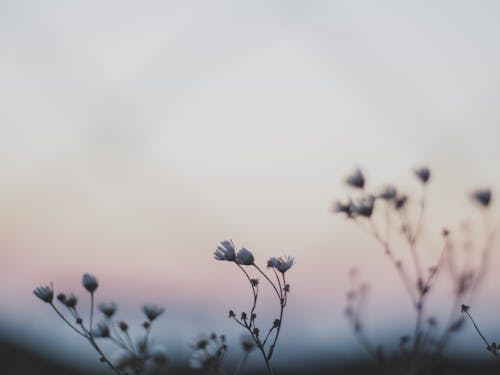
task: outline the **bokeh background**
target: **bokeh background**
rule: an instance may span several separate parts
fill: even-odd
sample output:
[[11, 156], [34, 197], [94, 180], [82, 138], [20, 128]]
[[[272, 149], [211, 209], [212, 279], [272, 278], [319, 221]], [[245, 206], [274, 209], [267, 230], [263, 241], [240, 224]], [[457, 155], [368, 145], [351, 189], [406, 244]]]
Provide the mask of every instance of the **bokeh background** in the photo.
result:
[[[188, 356], [190, 341], [200, 332], [220, 331], [236, 341], [241, 331], [227, 319], [227, 310], [246, 308], [251, 293], [234, 266], [213, 260], [212, 253], [219, 241], [229, 238], [251, 250], [262, 265], [269, 256], [290, 254], [297, 260], [288, 277], [292, 288], [282, 340], [275, 359], [280, 363], [321, 357], [340, 361], [362, 355], [343, 316], [349, 269], [356, 267], [372, 287], [366, 317], [369, 333], [379, 341], [391, 343], [412, 330], [413, 314], [402, 284], [376, 244], [352, 224], [330, 213], [331, 203], [349, 193], [341, 181], [355, 166], [364, 169], [371, 189], [391, 181], [410, 193], [419, 189], [410, 169], [427, 164], [433, 171], [425, 226], [426, 252], [429, 259], [438, 253], [441, 228], [460, 228], [464, 220], [481, 225], [481, 218], [466, 196], [474, 187], [499, 187], [500, 59], [500, 3], [493, 1], [423, 1], [417, 2], [373, 1], [29, 1], [17, 0], [0, 2], [0, 323], [3, 338], [65, 363], [88, 362], [99, 366], [92, 351], [31, 293], [35, 286], [53, 282], [57, 291], [76, 291], [83, 306], [87, 301], [79, 280], [85, 271], [99, 276], [99, 300], [116, 300], [122, 317], [137, 325], [142, 322], [139, 306], [150, 301], [167, 307], [155, 333], [158, 342], [165, 343], [179, 364]], [[500, 333], [494, 312], [499, 308], [496, 275], [491, 271], [475, 301], [475, 316], [492, 335]], [[454, 342], [452, 353], [486, 356], [481, 343], [468, 326]], [[437, 315], [446, 315], [450, 286], [445, 284], [432, 303]], [[272, 321], [274, 308], [270, 298], [263, 301], [264, 314]], [[500, 266], [496, 253], [489, 264], [492, 271]]]

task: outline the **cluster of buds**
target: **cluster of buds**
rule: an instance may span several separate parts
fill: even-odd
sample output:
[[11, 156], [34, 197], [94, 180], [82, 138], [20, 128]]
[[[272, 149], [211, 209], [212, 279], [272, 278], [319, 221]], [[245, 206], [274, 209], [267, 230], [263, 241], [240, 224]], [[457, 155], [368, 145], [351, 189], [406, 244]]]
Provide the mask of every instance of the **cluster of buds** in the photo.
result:
[[194, 351], [190, 359], [190, 366], [191, 368], [207, 370], [211, 371], [215, 374], [219, 373], [221, 370], [225, 360], [228, 348], [225, 335], [218, 335], [213, 333], [209, 336], [202, 335], [197, 338], [191, 346]]
[[[270, 367], [270, 362], [279, 336], [282, 324], [284, 310], [286, 306], [290, 287], [286, 280], [286, 273], [294, 265], [294, 258], [289, 256], [277, 257], [271, 257], [267, 262], [267, 267], [274, 273], [275, 282], [255, 263], [255, 259], [252, 253], [246, 248], [241, 248], [237, 251], [232, 241], [222, 241], [215, 251], [213, 256], [216, 260], [233, 262], [240, 269], [247, 279], [251, 288], [253, 297], [250, 311], [246, 312], [241, 312], [238, 317], [233, 310], [229, 310], [229, 318], [233, 320], [247, 331], [247, 337], [253, 341], [253, 347], [256, 347], [261, 353], [269, 373], [273, 373]], [[242, 266], [252, 266], [255, 274], [263, 277], [273, 290], [278, 300], [280, 308], [279, 317], [274, 319], [269, 329], [264, 331], [256, 325], [256, 321], [257, 317], [256, 308], [259, 295], [259, 289], [260, 283], [258, 277], [251, 277], [248, 271]]]
[[[142, 325], [144, 329], [144, 334], [135, 344], [129, 333], [129, 325], [124, 321], [116, 321], [114, 318], [118, 309], [117, 303], [111, 302], [103, 302], [98, 305], [98, 309], [102, 315], [102, 320], [94, 326], [94, 296], [99, 285], [96, 277], [85, 273], [82, 278], [82, 285], [90, 295], [90, 313], [88, 325], [77, 308], [78, 300], [74, 293], [59, 293], [56, 298], [66, 310], [66, 315], [55, 305], [53, 285], [37, 287], [34, 291], [35, 296], [52, 307], [61, 319], [76, 333], [86, 339], [99, 356], [101, 362], [105, 363], [117, 374], [124, 375], [129, 373], [142, 374], [147, 363], [159, 366], [164, 366], [168, 364], [169, 360], [164, 347], [151, 344], [150, 333], [152, 322], [164, 312], [164, 308], [154, 305], [145, 305], [143, 309], [146, 319]], [[102, 350], [97, 339], [105, 339], [117, 346], [117, 351], [109, 357]], [[69, 320], [74, 319], [74, 324]]]

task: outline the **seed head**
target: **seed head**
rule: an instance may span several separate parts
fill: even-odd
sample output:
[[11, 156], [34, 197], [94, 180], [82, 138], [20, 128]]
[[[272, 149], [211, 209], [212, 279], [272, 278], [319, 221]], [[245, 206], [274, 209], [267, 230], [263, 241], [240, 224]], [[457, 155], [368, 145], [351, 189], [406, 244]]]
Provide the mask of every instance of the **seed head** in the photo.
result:
[[128, 324], [126, 322], [122, 321], [119, 322], [119, 327], [121, 331], [126, 332], [128, 329]]
[[83, 275], [82, 279], [82, 283], [85, 288], [88, 292], [92, 293], [96, 290], [98, 286], [98, 282], [95, 276], [87, 273]]
[[52, 284], [50, 285], [52, 286], [41, 286], [36, 288], [33, 292], [35, 295], [37, 297], [43, 301], [47, 303], [52, 303], [54, 295]]

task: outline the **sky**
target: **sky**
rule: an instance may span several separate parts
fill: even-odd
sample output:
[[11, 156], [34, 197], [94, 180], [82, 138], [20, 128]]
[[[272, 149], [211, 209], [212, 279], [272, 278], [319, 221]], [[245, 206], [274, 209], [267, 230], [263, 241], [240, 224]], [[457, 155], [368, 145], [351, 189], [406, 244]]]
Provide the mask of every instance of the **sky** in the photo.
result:
[[[290, 326], [284, 333], [285, 348], [296, 350], [296, 339], [333, 351], [356, 347], [343, 315], [349, 268], [358, 267], [373, 289], [369, 305], [375, 333], [385, 332], [393, 322], [405, 329], [411, 309], [396, 274], [373, 240], [351, 223], [330, 213], [332, 203], [349, 195], [342, 179], [356, 167], [364, 169], [370, 190], [390, 182], [411, 193], [419, 191], [411, 169], [426, 164], [433, 170], [425, 225], [426, 241], [438, 249], [442, 227], [459, 228], [464, 219], [480, 227], [482, 218], [466, 197], [473, 188], [500, 186], [498, 132], [500, 76], [499, 3], [492, 1], [423, 1], [403, 4], [397, 1], [150, 1], [146, 2], [118, 1], [20, 1], [3, 1], [0, 6], [0, 317], [3, 323], [41, 338], [52, 337], [57, 345], [79, 348], [78, 338], [62, 332], [57, 320], [31, 293], [35, 286], [53, 282], [57, 290], [79, 290], [80, 275], [90, 271], [99, 277], [103, 299], [116, 299], [133, 320], [134, 309], [151, 300], [168, 308], [164, 319], [170, 345], [186, 342], [198, 332], [217, 329], [240, 334], [226, 319], [227, 309], [248, 304], [250, 291], [235, 268], [214, 260], [212, 254], [219, 241], [228, 239], [253, 251], [259, 264], [264, 265], [269, 257], [288, 254], [297, 260], [289, 275], [292, 291], [289, 308]], [[494, 278], [489, 276], [476, 300], [478, 316], [492, 330]], [[402, 307], [395, 310], [386, 304], [396, 296]], [[500, 265], [500, 257], [493, 255], [491, 269]], [[262, 308], [272, 312], [271, 299]]]

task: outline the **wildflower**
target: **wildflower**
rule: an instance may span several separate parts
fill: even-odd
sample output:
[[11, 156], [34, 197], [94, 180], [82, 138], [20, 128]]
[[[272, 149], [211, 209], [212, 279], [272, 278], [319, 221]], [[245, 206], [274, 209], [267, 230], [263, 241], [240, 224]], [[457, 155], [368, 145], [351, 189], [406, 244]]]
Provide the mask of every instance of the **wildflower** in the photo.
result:
[[99, 309], [107, 318], [111, 318], [115, 313], [117, 309], [117, 305], [113, 302], [104, 302], [99, 305]]
[[354, 207], [353, 210], [356, 214], [362, 216], [367, 217], [369, 218], [372, 214], [374, 206], [375, 200], [375, 196], [371, 195], [367, 195], [369, 196], [362, 197]]
[[422, 183], [422, 184], [426, 184], [429, 181], [431, 173], [428, 167], [423, 166], [414, 170], [414, 172], [416, 176]]
[[128, 350], [120, 349], [119, 350], [113, 353], [111, 359], [112, 363], [120, 370], [124, 370], [129, 367], [133, 367], [137, 359], [136, 355]]
[[356, 188], [363, 189], [365, 184], [365, 179], [360, 169], [356, 169], [354, 172], [345, 179], [346, 184], [347, 184], [352, 187]]
[[150, 322], [154, 320], [165, 311], [164, 308], [160, 307], [156, 305], [151, 304], [149, 305], [144, 305], [142, 309], [142, 310]]
[[98, 286], [98, 282], [94, 275], [85, 273], [87, 274], [84, 274], [82, 279], [82, 283], [86, 290], [92, 293], [96, 290]]
[[461, 306], [461, 311], [462, 313], [467, 312], [469, 311], [470, 307], [470, 306], [463, 304]]
[[235, 257], [236, 258], [234, 245], [232, 241], [222, 241], [221, 244], [223, 246], [218, 246], [214, 253], [214, 258], [217, 260], [235, 261]]
[[110, 336], [110, 330], [107, 324], [103, 322], [102, 322], [97, 325], [97, 326], [93, 331], [92, 333], [94, 337], [99, 338], [106, 338]]
[[346, 203], [343, 203], [339, 201], [336, 202], [335, 202], [333, 207], [332, 209], [333, 213], [345, 213], [348, 218], [352, 218], [354, 216], [352, 200]]
[[484, 207], [488, 207], [491, 201], [492, 195], [491, 190], [487, 189], [478, 189], [471, 194], [471, 198], [478, 203]]
[[268, 260], [267, 264], [267, 268], [276, 268], [278, 264], [279, 261], [278, 258], [274, 257], [272, 257]]
[[392, 185], [386, 185], [379, 194], [378, 197], [382, 199], [387, 201], [391, 201], [395, 199], [397, 196], [397, 188]]
[[209, 342], [208, 338], [204, 335], [202, 335], [197, 338], [192, 346], [194, 349], [198, 350], [202, 350], [206, 348], [208, 346]]
[[236, 256], [236, 262], [241, 265], [250, 265], [254, 264], [254, 257], [252, 253], [248, 250], [245, 248], [241, 248], [238, 252]]
[[126, 332], [128, 329], [128, 324], [126, 322], [122, 321], [121, 320], [118, 324], [119, 327], [121, 331]]
[[279, 260], [277, 267], [277, 268], [281, 273], [285, 273], [287, 270], [291, 268], [294, 262], [294, 258], [293, 258], [289, 256], [284, 257], [286, 258], [280, 257]]
[[47, 303], [52, 303], [54, 294], [52, 284], [49, 288], [49, 286], [45, 286], [37, 287], [33, 292], [38, 298]]
[[289, 256], [284, 257], [286, 258], [281, 257], [279, 258], [273, 257], [268, 260], [267, 265], [268, 268], [274, 268], [278, 270], [279, 272], [284, 273], [289, 269], [291, 268], [294, 262], [294, 258], [293, 258]]
[[155, 345], [150, 351], [150, 357], [157, 366], [164, 366], [168, 364], [169, 360], [167, 353], [166, 348], [160, 345]]
[[255, 349], [256, 345], [251, 335], [247, 334], [244, 334], [240, 336], [240, 344], [243, 351], [249, 353]]
[[[201, 350], [195, 347], [195, 351], [192, 356], [190, 360], [190, 367], [216, 371], [221, 368], [227, 349], [227, 344], [218, 345], [217, 335], [213, 334], [210, 337], [210, 341], [206, 340], [207, 342], [206, 346]], [[225, 341], [221, 337], [221, 341]]]

